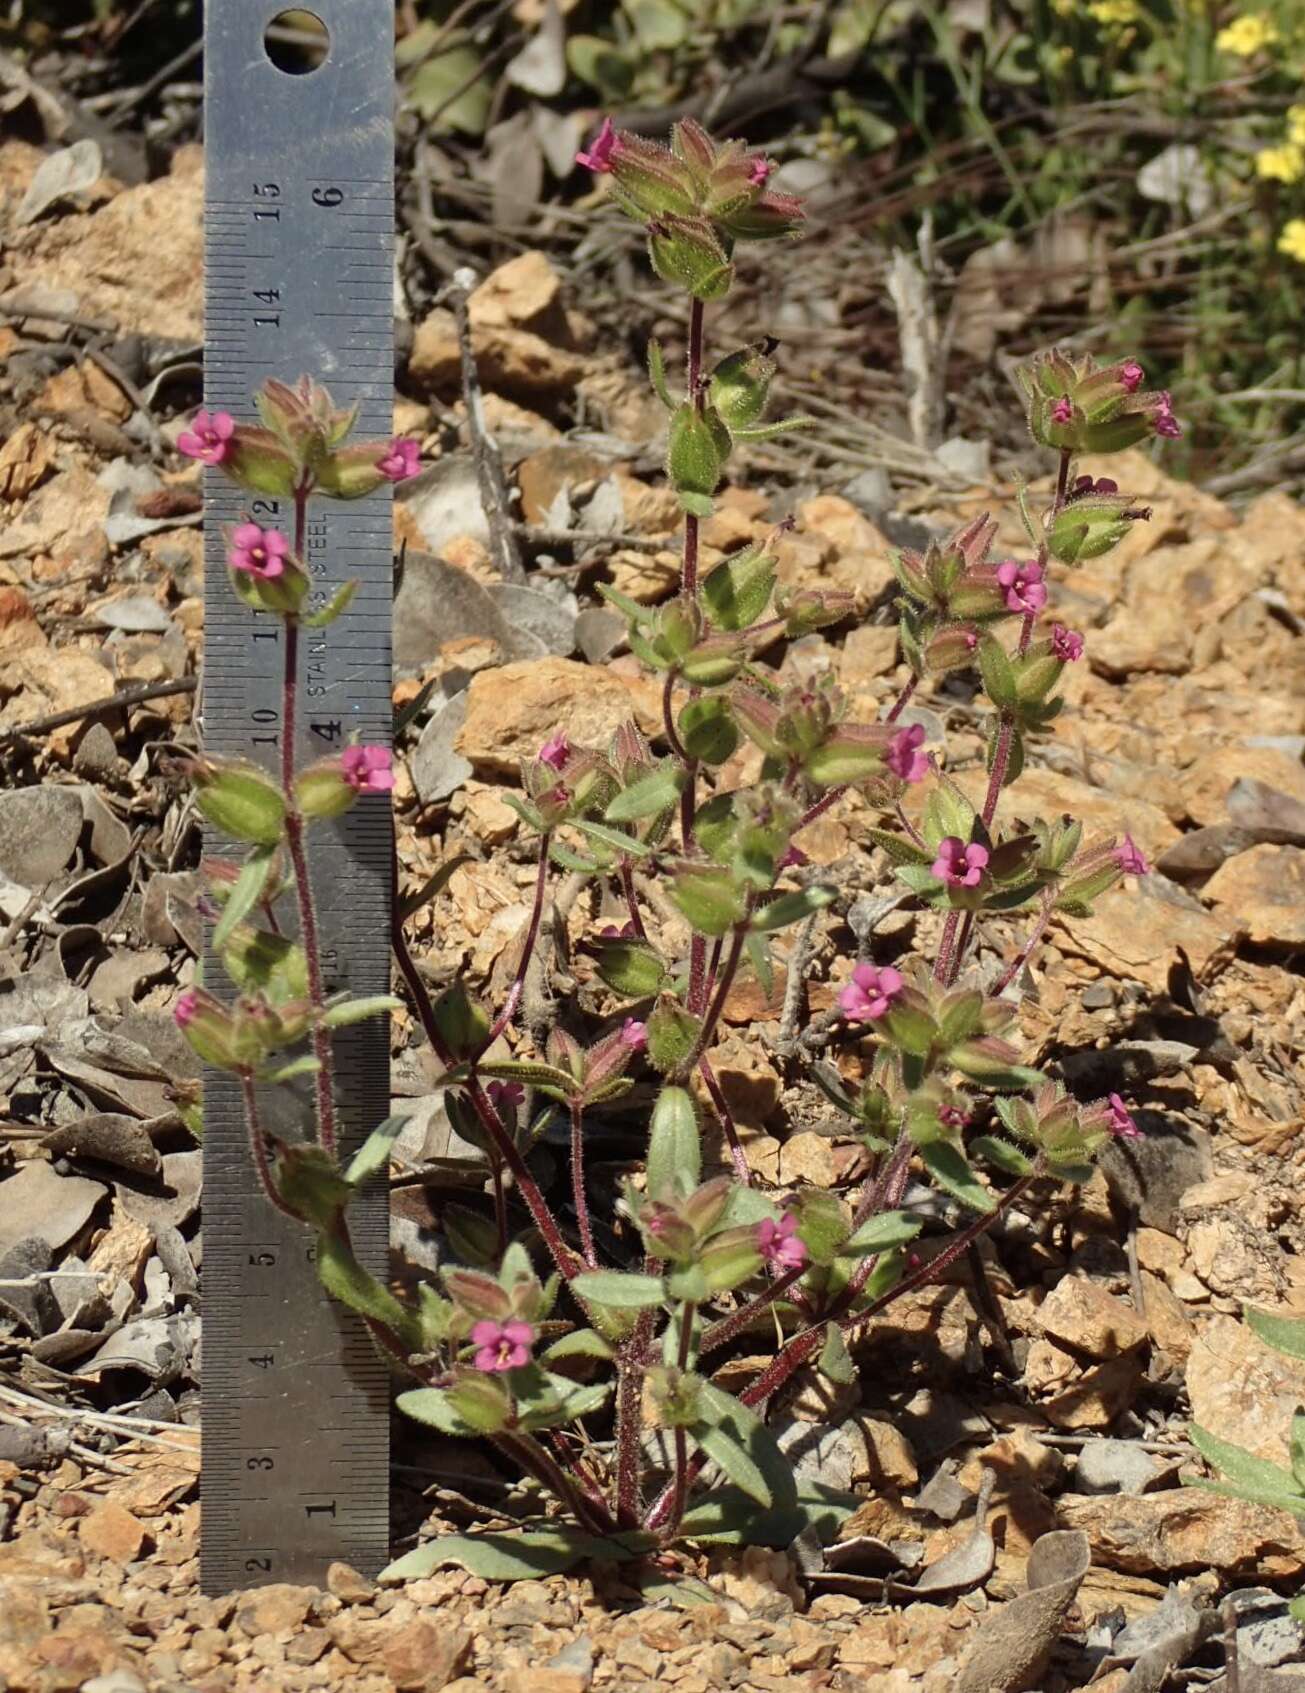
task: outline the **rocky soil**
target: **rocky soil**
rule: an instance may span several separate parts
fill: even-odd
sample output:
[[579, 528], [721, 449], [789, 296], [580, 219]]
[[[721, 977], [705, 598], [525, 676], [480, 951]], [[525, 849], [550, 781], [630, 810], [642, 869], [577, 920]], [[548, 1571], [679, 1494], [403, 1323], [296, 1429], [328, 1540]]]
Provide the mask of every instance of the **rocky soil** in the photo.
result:
[[[1305, 1576], [1305, 1532], [1284, 1514], [1179, 1486], [1202, 1466], [1184, 1436], [1190, 1415], [1221, 1437], [1286, 1463], [1290, 1413], [1305, 1400], [1305, 1367], [1268, 1351], [1239, 1320], [1243, 1302], [1305, 1315], [1305, 1217], [1301, 1197], [1305, 923], [1305, 512], [1275, 491], [1236, 512], [1134, 453], [1107, 468], [1154, 513], [1114, 554], [1054, 578], [1054, 604], [1087, 637], [1088, 659], [1067, 673], [1069, 702], [1007, 804], [1131, 835], [1157, 868], [1084, 919], [1057, 921], [1022, 988], [1028, 1062], [1054, 1065], [1081, 1093], [1125, 1092], [1147, 1137], [1045, 1213], [1020, 1217], [951, 1280], [899, 1303], [863, 1345], [859, 1386], [834, 1396], [811, 1377], [780, 1408], [797, 1462], [865, 1498], [824, 1560], [760, 1550], [698, 1563], [718, 1602], [686, 1612], [646, 1606], [614, 1582], [562, 1577], [499, 1589], [458, 1569], [386, 1590], [337, 1565], [320, 1589], [276, 1587], [214, 1599], [198, 1594], [200, 1169], [176, 1106], [194, 1067], [169, 1014], [195, 969], [198, 830], [160, 755], [196, 744], [194, 683], [203, 639], [198, 477], [170, 448], [199, 387], [201, 157], [183, 148], [166, 178], [125, 189], [107, 177], [35, 219], [16, 216], [42, 155], [0, 145], [0, 741], [7, 774], [0, 807], [0, 1686], [12, 1693], [205, 1693], [346, 1686], [358, 1693], [808, 1688], [920, 1693], [1032, 1686], [1117, 1692], [1226, 1683], [1219, 1600], [1236, 1590], [1242, 1689], [1302, 1684], [1272, 1666], [1305, 1659], [1282, 1602]], [[542, 252], [524, 252], [483, 281], [470, 306], [488, 420], [507, 462], [523, 568], [505, 573], [473, 471], [452, 318], [440, 308], [415, 314], [395, 396], [395, 428], [422, 436], [427, 467], [396, 504], [396, 540], [408, 543], [397, 617], [396, 708], [414, 707], [397, 795], [404, 896], [427, 891], [409, 929], [426, 975], [502, 993], [529, 912], [533, 852], [508, 804], [518, 760], [557, 730], [595, 742], [630, 715], [659, 735], [659, 703], [592, 589], [599, 580], [652, 604], [675, 583], [674, 506], [657, 480], [659, 414], [630, 358]], [[781, 579], [854, 590], [870, 622], [788, 648], [785, 675], [833, 672], [869, 718], [901, 688], [887, 553], [983, 509], [1013, 511], [1010, 482], [828, 469], [774, 455], [743, 466], [705, 531], [708, 562], [791, 513]], [[835, 1134], [779, 1050], [783, 979], [770, 1001], [751, 980], [735, 989], [713, 1061], [760, 1181], [845, 1187], [865, 1154]], [[442, 1115], [413, 1026], [396, 1018], [395, 1094], [415, 1109], [394, 1195], [396, 1275], [419, 1274], [430, 1221], [484, 1178]], [[803, 1025], [831, 1006], [888, 875], [862, 844], [868, 807], [851, 795], [803, 834], [812, 869], [844, 892], [804, 969]], [[532, 1501], [490, 1457], [398, 1430], [396, 1533], [514, 1520]], [[963, 683], [921, 701], [917, 716], [963, 786], [982, 789], [982, 725]], [[572, 892], [553, 986], [601, 1012], [610, 1005], [577, 943], [614, 916]], [[879, 961], [936, 943], [932, 918], [904, 905], [877, 917]], [[998, 928], [983, 937], [982, 969], [1013, 956], [1020, 934]], [[1017, 1646], [1041, 1632], [1053, 1654], [1031, 1683]], [[757, 774], [743, 752], [722, 773], [731, 787]]]

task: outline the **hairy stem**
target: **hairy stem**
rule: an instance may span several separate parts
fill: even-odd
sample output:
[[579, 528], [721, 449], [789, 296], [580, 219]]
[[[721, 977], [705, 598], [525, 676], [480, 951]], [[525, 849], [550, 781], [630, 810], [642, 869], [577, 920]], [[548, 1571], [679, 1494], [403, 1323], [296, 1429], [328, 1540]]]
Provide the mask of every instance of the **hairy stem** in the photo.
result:
[[630, 858], [624, 857], [620, 860], [619, 871], [622, 888], [630, 915], [630, 919], [636, 938], [647, 943], [648, 937], [639, 909]]
[[[294, 792], [299, 624], [293, 613], [284, 618], [285, 631], [281, 763], [281, 783], [285, 804], [285, 838], [293, 875], [302, 943], [306, 960], [308, 997], [316, 1013], [321, 1014], [325, 1001], [319, 933], [307, 858], [304, 818], [299, 814]], [[330, 1034], [315, 1017], [311, 1035], [312, 1052], [318, 1066], [314, 1079], [319, 1143], [329, 1155], [335, 1156], [337, 1141], [333, 1073], [333, 1052]], [[301, 483], [294, 492], [294, 553], [303, 562], [309, 484]]]
[[305, 1220], [283, 1200], [274, 1182], [268, 1157], [266, 1139], [260, 1115], [254, 1078], [250, 1070], [241, 1070], [240, 1081], [248, 1138], [253, 1162], [265, 1196], [275, 1209], [291, 1219], [301, 1223]]
[[591, 1498], [560, 1466], [531, 1433], [520, 1430], [505, 1431], [493, 1437], [502, 1449], [512, 1455], [520, 1466], [536, 1477], [569, 1509], [582, 1526], [597, 1534], [606, 1535], [614, 1532], [616, 1525], [602, 1502]]
[[[474, 1110], [503, 1164], [511, 1171], [516, 1186], [544, 1240], [560, 1274], [569, 1281], [584, 1267], [562, 1238], [561, 1231], [514, 1140], [505, 1127], [476, 1076], [468, 1076], [466, 1086]], [[401, 973], [407, 985], [428, 1042], [447, 1069], [456, 1069], [456, 1061], [439, 1032], [430, 998], [403, 935], [397, 898], [393, 903], [392, 947]]]
[[[641, 1507], [640, 1473], [641, 1467], [643, 1379], [647, 1363], [646, 1354], [653, 1338], [655, 1314], [652, 1310], [641, 1310], [638, 1315], [633, 1332], [619, 1353], [616, 1417], [616, 1461], [615, 1500], [617, 1521], [624, 1528], [638, 1527]], [[657, 1274], [659, 1261], [646, 1259], [644, 1267], [646, 1273]]]
[[[688, 1456], [687, 1433], [684, 1427], [676, 1425], [673, 1432], [674, 1462], [671, 1505], [667, 1525], [668, 1532], [673, 1534], [683, 1516], [688, 1486]], [[677, 1367], [682, 1373], [688, 1370], [696, 1305], [692, 1302], [685, 1302], [680, 1314], [681, 1325], [677, 1358]]]
[[744, 1186], [751, 1185], [751, 1172], [738, 1136], [737, 1129], [717, 1077], [707, 1057], [704, 1053], [699, 1058], [697, 1066], [725, 1135], [736, 1174]]
[[1032, 931], [1020, 948], [1015, 957], [1002, 973], [990, 991], [994, 997], [999, 996], [1014, 979], [1029, 959], [1044, 934], [1054, 912], [1054, 903], [1045, 897], [1043, 909]]
[[809, 1266], [804, 1264], [788, 1268], [762, 1292], [738, 1310], [719, 1320], [706, 1330], [700, 1344], [699, 1355], [704, 1356], [730, 1341], [770, 1306], [805, 1274]]
[[549, 863], [551, 832], [546, 830], [541, 834], [536, 882], [532, 912], [518, 965], [502, 1011], [493, 1024], [481, 1050], [481, 1055], [488, 1050], [509, 1025], [522, 996], [527, 975], [537, 942], [543, 910]]
[[571, 1103], [571, 1143], [572, 1187], [583, 1256], [589, 1268], [597, 1269], [597, 1259], [594, 1246], [585, 1183], [583, 1133], [582, 1129], [583, 1107], [581, 1102], [573, 1099]]

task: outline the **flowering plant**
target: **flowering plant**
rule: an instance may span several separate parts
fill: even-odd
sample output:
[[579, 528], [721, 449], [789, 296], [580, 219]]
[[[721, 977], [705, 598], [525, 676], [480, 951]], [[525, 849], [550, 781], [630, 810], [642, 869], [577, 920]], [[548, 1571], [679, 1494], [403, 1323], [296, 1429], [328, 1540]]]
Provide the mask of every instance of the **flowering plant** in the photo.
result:
[[[797, 236], [803, 207], [772, 187], [769, 160], [682, 121], [663, 148], [605, 125], [581, 158], [644, 229], [653, 268], [689, 295], [689, 337], [682, 387], [650, 347], [651, 384], [668, 413], [667, 475], [684, 514], [680, 591], [656, 610], [606, 592], [627, 620], [630, 648], [661, 680], [664, 751], [628, 724], [601, 748], [553, 734], [524, 765], [517, 813], [539, 840], [534, 905], [513, 983], [494, 1013], [460, 980], [433, 1000], [397, 927], [396, 962], [442, 1074], [452, 1124], [487, 1155], [494, 1214], [450, 1229], [450, 1266], [408, 1306], [354, 1259], [345, 1216], [353, 1193], [383, 1173], [402, 1119], [384, 1122], [347, 1166], [337, 1156], [330, 1031], [399, 1002], [325, 1000], [304, 849], [307, 825], [358, 803], [382, 803], [394, 780], [388, 749], [358, 746], [296, 772], [288, 749], [278, 779], [252, 766], [201, 758], [193, 771], [201, 811], [251, 850], [226, 896], [214, 943], [239, 991], [231, 1004], [197, 988], [177, 1002], [177, 1020], [202, 1057], [241, 1076], [253, 1158], [271, 1203], [316, 1230], [323, 1283], [361, 1316], [407, 1383], [399, 1408], [444, 1434], [485, 1438], [556, 1497], [567, 1515], [525, 1535], [538, 1569], [586, 1559], [635, 1562], [684, 1542], [789, 1542], [801, 1531], [831, 1534], [852, 1503], [826, 1488], [800, 1488], [764, 1416], [799, 1370], [851, 1382], [854, 1347], [894, 1299], [938, 1278], [1012, 1204], [1054, 1183], [1083, 1180], [1104, 1143], [1137, 1132], [1123, 1100], [1083, 1101], [1020, 1060], [1010, 988], [1056, 913], [1079, 913], [1145, 862], [1129, 839], [1084, 842], [1078, 823], [998, 817], [1027, 745], [1061, 710], [1060, 673], [1083, 656], [1084, 637], [1045, 617], [1051, 560], [1071, 565], [1109, 550], [1145, 515], [1107, 479], [1073, 476], [1073, 457], [1178, 432], [1168, 395], [1145, 392], [1142, 366], [1047, 353], [1022, 372], [1032, 435], [1056, 453], [1057, 488], [1045, 513], [1021, 503], [1030, 557], [991, 558], [997, 525], [987, 516], [896, 560], [906, 683], [880, 723], [856, 723], [836, 686], [787, 681], [761, 657], [786, 641], [849, 620], [849, 595], [777, 589], [776, 555], [752, 545], [703, 570], [699, 534], [735, 449], [804, 422], [764, 419], [775, 369], [769, 340], [707, 357], [706, 306], [730, 292], [738, 243]], [[812, 1071], [865, 1160], [849, 1191], [768, 1192], [753, 1175], [710, 1057], [727, 998], [745, 964], [770, 985], [775, 936], [819, 921], [839, 890], [803, 873], [802, 831], [852, 788], [864, 792], [881, 819], [867, 834], [936, 925], [934, 956], [855, 962], [834, 1017], [849, 1062]], [[352, 420], [309, 380], [263, 386], [257, 428], [201, 413], [180, 446], [250, 488], [291, 496], [297, 519], [291, 538], [243, 522], [230, 535], [231, 585], [248, 605], [286, 620], [288, 709], [303, 594], [303, 516], [309, 497], [350, 498], [417, 467], [413, 443], [349, 444]], [[611, 889], [628, 915], [592, 939], [597, 973], [621, 1007], [605, 1029], [582, 1036], [568, 1013], [532, 1051], [515, 1027], [556, 864]], [[986, 797], [975, 807], [929, 751], [909, 703], [936, 676], [976, 668], [992, 708]], [[586, 1143], [605, 1106], [630, 1092], [639, 1072], [657, 1078], [642, 1155], [611, 1207], [595, 1208]], [[256, 1085], [309, 1070], [316, 1076], [316, 1139], [278, 1144], [258, 1120]], [[990, 917], [1025, 911], [1032, 929], [994, 981], [968, 961], [977, 929]], [[903, 1203], [917, 1167], [971, 1216], [911, 1257], [925, 1217]], [[544, 1191], [532, 1148], [554, 1120], [570, 1140], [567, 1192]], [[717, 1368], [737, 1339], [754, 1351], [770, 1337], [771, 1356], [739, 1394], [722, 1387]], [[475, 1546], [445, 1538], [401, 1557], [390, 1572], [413, 1576]], [[744, 740], [760, 751], [760, 780], [732, 791], [720, 773]], [[640, 891], [635, 872], [659, 880], [687, 938], [681, 947]], [[270, 922], [271, 903], [288, 881], [299, 904], [298, 940]], [[705, 1116], [720, 1125], [728, 1163], [707, 1163]], [[315, 617], [340, 616], [346, 593]]]

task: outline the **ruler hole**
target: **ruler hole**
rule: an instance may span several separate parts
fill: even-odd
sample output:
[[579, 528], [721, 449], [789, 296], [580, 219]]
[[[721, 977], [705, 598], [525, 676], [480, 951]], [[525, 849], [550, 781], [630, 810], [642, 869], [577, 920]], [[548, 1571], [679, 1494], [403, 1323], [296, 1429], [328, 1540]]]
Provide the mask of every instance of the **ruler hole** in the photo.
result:
[[280, 12], [270, 20], [264, 32], [263, 43], [265, 53], [275, 68], [288, 75], [303, 76], [316, 71], [327, 58], [330, 47], [330, 33], [323, 20], [314, 13], [303, 8], [295, 7]]

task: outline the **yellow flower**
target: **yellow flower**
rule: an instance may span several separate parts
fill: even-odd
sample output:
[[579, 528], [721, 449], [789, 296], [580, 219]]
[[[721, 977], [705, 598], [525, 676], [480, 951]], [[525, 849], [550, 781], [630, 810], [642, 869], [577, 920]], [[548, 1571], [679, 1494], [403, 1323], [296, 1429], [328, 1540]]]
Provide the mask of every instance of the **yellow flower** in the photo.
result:
[[1289, 142], [1281, 146], [1263, 149], [1256, 156], [1256, 170], [1259, 177], [1288, 184], [1298, 181], [1305, 173], [1305, 149], [1293, 142]]
[[1089, 13], [1099, 24], [1108, 29], [1122, 28], [1136, 22], [1138, 18], [1138, 9], [1137, 0], [1092, 0], [1087, 9]]
[[1305, 266], [1305, 219], [1291, 219], [1284, 227], [1277, 244], [1279, 251]]
[[1215, 44], [1218, 50], [1244, 57], [1252, 56], [1278, 39], [1278, 33], [1274, 22], [1260, 14], [1245, 14], [1237, 18], [1218, 33]]
[[1289, 141], [1299, 146], [1305, 147], [1305, 105], [1294, 105], [1287, 110], [1287, 130]]

